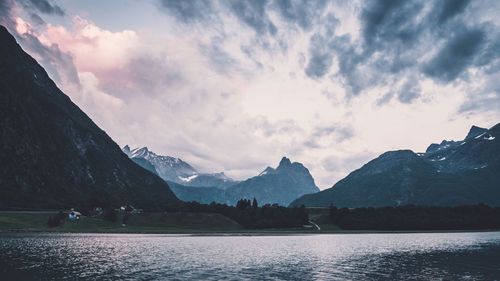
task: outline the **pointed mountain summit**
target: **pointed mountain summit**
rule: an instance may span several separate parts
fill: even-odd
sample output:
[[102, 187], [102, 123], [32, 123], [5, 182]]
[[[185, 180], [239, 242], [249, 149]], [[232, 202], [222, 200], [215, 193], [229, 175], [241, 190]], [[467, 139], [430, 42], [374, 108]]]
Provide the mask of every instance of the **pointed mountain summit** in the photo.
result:
[[[283, 206], [287, 206], [291, 201], [302, 195], [312, 193], [318, 192], [319, 190], [308, 170], [301, 163], [295, 162], [292, 163], [289, 158], [283, 157], [276, 169], [268, 167], [257, 176], [253, 177], [241, 182], [235, 181], [228, 177], [223, 173], [218, 173], [206, 174], [195, 172], [191, 174], [184, 175], [179, 177], [173, 172], [174, 176], [169, 178], [163, 177], [154, 158], [141, 158], [133, 157], [131, 159], [143, 167], [159, 174], [169, 185], [178, 198], [184, 201], [195, 201], [208, 204], [214, 202], [232, 205], [236, 204], [238, 200], [245, 198], [251, 200], [255, 197], [260, 205], [277, 203]], [[134, 151], [139, 151], [142, 149], [132, 149], [128, 156], [134, 155]], [[175, 166], [169, 166], [171, 170]], [[140, 155], [145, 156], [141, 151]], [[168, 156], [157, 156], [160, 157], [170, 157]], [[152, 153], [147, 155], [157, 155]], [[179, 162], [183, 160], [178, 159]]]
[[277, 170], [287, 168], [291, 166], [292, 164], [289, 158], [285, 157], [283, 157], [280, 162], [277, 168]]
[[0, 27], [0, 209], [17, 208], [36, 208], [55, 209], [72, 207], [87, 208], [98, 206], [117, 206], [121, 204], [131, 204], [143, 208], [155, 208], [179, 202], [166, 183], [158, 177], [133, 163], [120, 149], [114, 141], [102, 130], [62, 92], [57, 87], [44, 70], [34, 59], [24, 52], [4, 27]]
[[484, 133], [488, 131], [488, 129], [475, 126], [474, 124], [469, 131], [465, 139], [466, 140], [473, 138]]
[[129, 155], [131, 150], [129, 149], [131, 148], [127, 145], [125, 145], [122, 150], [125, 154]]
[[275, 169], [268, 167], [261, 173], [257, 176], [241, 182], [227, 189], [227, 191], [231, 193], [233, 201], [242, 198], [251, 199], [256, 198], [260, 205], [277, 203], [282, 206], [286, 206], [295, 199], [305, 194], [314, 193], [318, 192], [319, 188], [315, 185], [314, 180], [308, 169], [304, 167], [301, 163], [295, 162], [292, 163], [287, 157], [283, 157], [279, 163], [278, 167]]

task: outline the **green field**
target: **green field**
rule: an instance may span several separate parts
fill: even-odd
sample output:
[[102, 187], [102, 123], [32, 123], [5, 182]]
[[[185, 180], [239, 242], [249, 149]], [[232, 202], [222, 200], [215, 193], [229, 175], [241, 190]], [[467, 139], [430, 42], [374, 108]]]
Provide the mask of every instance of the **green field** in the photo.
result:
[[280, 234], [335, 232], [339, 231], [338, 227], [325, 225], [324, 230], [318, 232], [315, 228], [260, 229], [246, 229], [234, 221], [220, 214], [214, 213], [172, 212], [154, 213], [148, 212], [130, 215], [125, 224], [122, 224], [123, 217], [120, 214], [117, 222], [112, 222], [104, 220], [102, 216], [88, 217], [83, 216], [79, 220], [71, 221], [67, 218], [63, 220], [61, 225], [56, 227], [49, 227], [47, 222], [50, 216], [54, 216], [58, 212], [14, 211], [0, 211], [0, 232], [22, 232], [26, 231], [33, 232], [63, 232], [86, 233], [164, 233], [195, 234], [211, 233], [230, 234], [263, 234], [267, 235]]
[[234, 221], [220, 214], [212, 213], [174, 212], [132, 214], [124, 225], [121, 215], [116, 223], [104, 220], [102, 216], [90, 217], [83, 217], [73, 222], [66, 218], [59, 227], [49, 227], [47, 223], [50, 216], [57, 214], [57, 212], [30, 212], [12, 212], [0, 211], [0, 232], [61, 232], [84, 233], [135, 233], [180, 234], [199, 234], [260, 235], [314, 234], [343, 233], [402, 233], [425, 232], [458, 232], [456, 231], [384, 231], [364, 230], [360, 231], [344, 230], [333, 224], [329, 223], [325, 217], [325, 210], [313, 210], [309, 216], [321, 227], [319, 231], [314, 228], [261, 229], [246, 229]]
[[121, 233], [185, 233], [208, 232], [216, 232], [239, 231], [242, 229], [239, 224], [219, 214], [209, 213], [172, 212], [166, 213], [144, 213], [131, 215], [125, 224], [122, 224], [122, 219], [120, 215], [117, 222], [112, 222], [104, 220], [102, 216], [90, 217], [82, 217], [78, 220], [72, 222], [68, 219], [64, 219], [61, 225], [56, 227], [49, 227], [47, 223], [50, 216], [56, 214], [56, 212], [0, 212], [0, 231], [38, 231], [61, 232], [98, 232]]
[[85, 233], [158, 233], [201, 234], [205, 233], [236, 234], [265, 234], [310, 233], [318, 233], [315, 229], [298, 228], [280, 229], [265, 229], [261, 230], [249, 229], [245, 229], [236, 222], [220, 214], [214, 213], [204, 213], [184, 212], [144, 213], [131, 215], [124, 225], [122, 223], [123, 217], [120, 215], [117, 222], [112, 222], [104, 220], [102, 216], [90, 217], [83, 216], [79, 220], [71, 221], [68, 218], [64, 219], [61, 225], [56, 227], [49, 227], [47, 222], [50, 216], [57, 214], [57, 212], [37, 212], [33, 211], [27, 212], [20, 211], [16, 212], [0, 212], [0, 232], [62, 232]]

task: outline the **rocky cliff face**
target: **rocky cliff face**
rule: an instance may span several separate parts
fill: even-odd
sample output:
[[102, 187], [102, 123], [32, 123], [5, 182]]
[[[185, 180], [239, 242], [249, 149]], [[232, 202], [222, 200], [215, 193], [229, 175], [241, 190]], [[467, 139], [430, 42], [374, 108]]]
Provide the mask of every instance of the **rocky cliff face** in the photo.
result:
[[171, 191], [166, 183], [157, 176], [133, 163], [120, 149], [112, 139], [103, 131], [63, 93], [57, 87], [44, 70], [34, 59], [24, 52], [4, 27], [0, 28], [0, 208], [45, 208], [86, 207], [124, 204], [128, 203], [145, 208], [177, 203], [178, 199]]

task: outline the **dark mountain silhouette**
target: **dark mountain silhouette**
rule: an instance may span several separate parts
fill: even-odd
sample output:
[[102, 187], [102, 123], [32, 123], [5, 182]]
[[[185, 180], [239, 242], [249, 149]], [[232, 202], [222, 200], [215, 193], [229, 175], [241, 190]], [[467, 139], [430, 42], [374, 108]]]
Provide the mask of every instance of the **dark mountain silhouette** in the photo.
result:
[[115, 142], [102, 130], [61, 91], [57, 87], [44, 70], [36, 61], [22, 50], [13, 37], [4, 27], [0, 27], [0, 208], [45, 208], [84, 207], [129, 204], [144, 208], [151, 208], [179, 202], [166, 183], [157, 176], [135, 164], [123, 153]]
[[354, 171], [331, 188], [315, 194], [306, 195], [294, 201], [291, 205], [298, 206], [303, 204], [308, 206], [368, 207], [408, 205], [406, 204], [437, 206], [471, 205], [481, 203], [493, 206], [500, 206], [500, 128], [500, 123], [488, 130], [473, 126], [463, 141], [443, 141], [439, 144], [431, 144], [424, 153], [416, 154], [409, 150], [404, 150], [387, 152]]

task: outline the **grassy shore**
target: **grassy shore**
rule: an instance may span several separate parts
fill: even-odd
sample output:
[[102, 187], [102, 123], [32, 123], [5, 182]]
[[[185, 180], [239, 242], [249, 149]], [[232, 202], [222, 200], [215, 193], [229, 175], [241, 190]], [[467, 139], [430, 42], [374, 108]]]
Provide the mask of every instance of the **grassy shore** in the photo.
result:
[[345, 234], [368, 233], [411, 233], [434, 232], [465, 232], [463, 231], [384, 231], [366, 230], [362, 231], [342, 230], [338, 226], [324, 223], [320, 224], [321, 230], [310, 228], [268, 229], [244, 229], [236, 222], [220, 214], [210, 213], [173, 212], [165, 213], [144, 213], [131, 215], [125, 224], [121, 224], [122, 217], [116, 222], [105, 221], [102, 216], [90, 217], [83, 217], [76, 221], [64, 220], [60, 226], [50, 228], [47, 223], [49, 217], [58, 212], [0, 212], [0, 232], [49, 232], [72, 233], [109, 233], [178, 234], [215, 235], [283, 235], [306, 234]]
[[234, 235], [239, 234], [248, 235], [299, 234], [336, 233], [351, 232], [342, 230], [334, 225], [323, 225], [321, 231], [311, 228], [264, 229], [246, 229], [234, 221], [220, 214], [212, 213], [172, 212], [164, 213], [144, 213], [131, 215], [124, 225], [122, 222], [123, 218], [119, 217], [118, 221], [112, 222], [104, 220], [102, 216], [90, 217], [82, 217], [78, 220], [72, 222], [68, 219], [64, 219], [59, 227], [49, 227], [47, 222], [50, 216], [54, 216], [57, 212], [50, 212], [20, 211], [18, 212], [0, 212], [0, 232], [59, 232], [82, 233], [161, 233], [184, 234], [229, 234]]
[[125, 224], [122, 223], [122, 219], [120, 216], [117, 222], [105, 221], [102, 216], [90, 217], [82, 217], [78, 220], [72, 221], [68, 219], [64, 219], [60, 226], [53, 227], [49, 227], [47, 222], [50, 216], [54, 215], [58, 212], [0, 212], [0, 231], [20, 231], [43, 232], [110, 233], [191, 233], [214, 232], [236, 232], [242, 230], [241, 226], [237, 223], [220, 214], [206, 213], [172, 212], [173, 213], [144, 213], [131, 215]]

